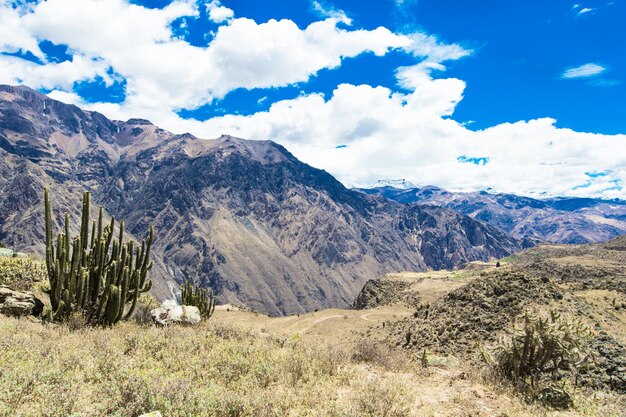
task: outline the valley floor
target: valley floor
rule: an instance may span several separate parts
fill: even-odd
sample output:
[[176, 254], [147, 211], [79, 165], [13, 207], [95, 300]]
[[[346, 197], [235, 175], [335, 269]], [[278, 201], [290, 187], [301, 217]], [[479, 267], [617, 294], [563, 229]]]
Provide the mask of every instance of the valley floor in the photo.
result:
[[[380, 281], [373, 281], [357, 299], [364, 309], [356, 310], [331, 309], [289, 317], [271, 317], [230, 306], [219, 306], [212, 318], [196, 327], [159, 327], [128, 321], [110, 328], [87, 328], [77, 319], [63, 325], [44, 325], [33, 320], [0, 317], [0, 416], [137, 416], [152, 411], [160, 411], [164, 417], [177, 416], [281, 417], [285, 416], [398, 417], [437, 416], [625, 416], [626, 399], [619, 389], [625, 375], [620, 370], [621, 347], [626, 341], [626, 301], [622, 246], [581, 248], [556, 246], [535, 249], [502, 261], [502, 267], [477, 262], [460, 271], [391, 274]], [[485, 334], [486, 327], [477, 330], [473, 326], [510, 324], [509, 316], [498, 322], [498, 316], [534, 303], [542, 309], [554, 305], [585, 320], [596, 331], [610, 335], [599, 348], [612, 349], [601, 365], [615, 373], [600, 375], [599, 384], [613, 383], [614, 390], [577, 388], [572, 411], [556, 411], [525, 402], [517, 393], [495, 380], [463, 350], [478, 336], [491, 340], [505, 328]], [[415, 346], [401, 343], [406, 329], [421, 332]], [[501, 304], [492, 293], [493, 288], [521, 299]], [[449, 328], [451, 319], [454, 327], [467, 326], [464, 332], [436, 330]], [[541, 305], [543, 297], [556, 291], [558, 296]], [[426, 321], [422, 316], [425, 308], [431, 313]]]

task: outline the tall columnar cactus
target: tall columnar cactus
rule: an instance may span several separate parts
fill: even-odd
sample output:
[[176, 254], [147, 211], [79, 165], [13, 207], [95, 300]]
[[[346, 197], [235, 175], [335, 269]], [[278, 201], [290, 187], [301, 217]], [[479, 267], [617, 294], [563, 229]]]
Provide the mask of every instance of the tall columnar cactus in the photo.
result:
[[70, 235], [69, 214], [65, 214], [64, 232], [57, 234], [56, 244], [53, 240], [53, 224], [51, 207], [47, 187], [44, 191], [45, 215], [46, 263], [50, 286], [48, 291], [52, 308], [51, 319], [61, 321], [67, 319], [72, 312], [82, 312], [90, 325], [111, 325], [122, 319], [127, 320], [133, 312], [139, 295], [150, 290], [152, 282], [146, 278], [153, 263], [149, 260], [153, 234], [152, 226], [147, 240], [142, 241], [141, 248], [132, 241], [124, 242], [124, 221], [120, 222], [118, 235], [114, 239], [115, 219], [105, 226], [103, 222], [103, 207], [100, 208], [98, 219], [91, 222], [91, 234], [89, 217], [90, 201], [90, 192], [83, 193], [82, 214], [80, 234], [72, 239]]
[[202, 317], [206, 319], [210, 318], [213, 314], [215, 309], [215, 297], [212, 291], [195, 285], [188, 281], [189, 282], [184, 283], [181, 289], [181, 304], [184, 305], [197, 306]]

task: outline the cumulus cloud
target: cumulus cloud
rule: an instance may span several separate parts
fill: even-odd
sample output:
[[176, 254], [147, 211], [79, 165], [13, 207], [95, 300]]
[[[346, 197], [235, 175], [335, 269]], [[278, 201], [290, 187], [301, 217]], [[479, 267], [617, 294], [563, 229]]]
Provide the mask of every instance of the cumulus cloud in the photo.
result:
[[[390, 50], [410, 45], [411, 39], [382, 27], [372, 30], [346, 30], [337, 27], [338, 19], [332, 18], [314, 22], [302, 30], [291, 20], [270, 20], [261, 24], [246, 18], [230, 19], [227, 24], [219, 26], [210, 44], [205, 47], [194, 46], [172, 35], [171, 23], [179, 18], [198, 15], [197, 3], [189, 0], [179, 0], [162, 9], [151, 9], [131, 4], [124, 0], [84, 0], [77, 2], [70, 0], [49, 0], [32, 6], [30, 10], [15, 14], [8, 3], [1, 3], [0, 16], [9, 16], [6, 20], [21, 30], [19, 38], [3, 36], [3, 51], [25, 49], [40, 53], [36, 41], [45, 39], [57, 44], [67, 45], [75, 57], [82, 57], [76, 65], [76, 77], [67, 77], [68, 81], [56, 86], [65, 90], [70, 83], [102, 76], [102, 66], [107, 66], [126, 79], [126, 99], [120, 112], [142, 115], [157, 113], [164, 105], [174, 109], [195, 108], [238, 88], [259, 88], [280, 87], [306, 81], [320, 70], [337, 68], [344, 59], [368, 52], [381, 56]], [[57, 83], [54, 67], [46, 63], [35, 71], [26, 60], [12, 60], [0, 55], [0, 77], [3, 82], [30, 84], [37, 88], [44, 88]], [[231, 14], [214, 1], [207, 5], [212, 19], [219, 20]], [[21, 73], [33, 73], [32, 77], [19, 77]], [[91, 63], [91, 68], [83, 68], [84, 62]]]
[[234, 17], [234, 11], [231, 9], [221, 5], [221, 2], [217, 0], [213, 0], [206, 4], [206, 9], [209, 15], [210, 20], [216, 23], [222, 23], [228, 21]]
[[562, 74], [562, 78], [566, 79], [577, 78], [583, 78], [595, 76], [600, 74], [606, 71], [606, 68], [600, 65], [593, 63], [589, 63], [576, 67], [567, 68]]
[[0, 51], [14, 53], [21, 50], [26, 51], [30, 51], [36, 58], [44, 59], [44, 55], [40, 49], [36, 38], [22, 23], [21, 16], [29, 10], [26, 6], [17, 7], [13, 7], [10, 1], [6, 0], [0, 0], [0, 28], [2, 28], [2, 36], [0, 36]]
[[101, 77], [108, 85], [112, 82], [111, 78], [107, 72], [108, 66], [103, 60], [97, 59], [93, 59], [80, 55], [75, 55], [72, 60], [56, 63], [55, 62], [42, 65], [13, 56], [3, 56], [0, 60], [0, 80], [6, 83], [13, 84], [23, 84], [36, 89], [52, 89], [57, 88], [69, 90], [73, 87], [74, 80], [93, 80], [97, 77]]
[[[51, 97], [101, 112], [114, 119], [147, 118], [166, 129], [179, 133], [187, 131], [208, 139], [224, 133], [251, 139], [272, 139], [284, 145], [302, 160], [332, 173], [347, 185], [366, 185], [381, 179], [404, 178], [419, 185], [432, 184], [455, 190], [489, 189], [526, 194], [542, 193], [626, 197], [623, 187], [626, 180], [626, 136], [582, 133], [556, 127], [555, 121], [548, 118], [504, 124], [474, 132], [451, 118], [466, 89], [464, 81], [454, 78], [440, 78], [446, 63], [466, 57], [471, 51], [458, 44], [448, 44], [427, 33], [399, 34], [382, 27], [372, 30], [341, 27], [342, 15], [326, 3], [320, 3], [322, 19], [301, 29], [291, 20], [257, 21], [235, 17], [235, 13], [214, 0], [206, 5], [210, 19], [220, 24], [207, 47], [197, 47], [173, 35], [171, 24], [181, 17], [199, 17], [197, 2], [179, 0], [162, 9], [149, 9], [120, 0], [49, 0], [14, 10], [7, 1], [0, 0], [0, 23], [12, 28], [13, 37], [0, 34], [0, 52], [30, 51], [41, 63], [0, 54], [0, 82], [13, 84], [22, 83], [51, 91]], [[415, 56], [415, 64], [396, 69], [396, 76], [402, 92], [381, 86], [341, 84], [328, 96], [316, 92], [273, 103], [268, 110], [247, 116], [229, 115], [201, 121], [180, 118], [176, 110], [204, 105], [236, 89], [273, 88], [305, 82], [321, 70], [340, 67], [344, 60], [365, 53], [382, 56], [393, 50]], [[126, 98], [122, 103], [86, 103], [73, 89], [74, 82], [98, 79], [110, 84], [117, 80], [111, 74], [124, 78]], [[67, 46], [72, 58], [63, 62], [49, 62], [37, 45], [43, 39]], [[590, 77], [606, 70], [596, 63], [565, 70], [563, 78]], [[607, 172], [601, 176], [588, 176], [589, 172]]]
[[[404, 178], [419, 185], [434, 184], [454, 190], [473, 190], [491, 188], [499, 191], [535, 195], [545, 193], [555, 195], [598, 195], [606, 197], [625, 197], [621, 186], [626, 180], [626, 135], [612, 136], [577, 132], [555, 127], [555, 120], [549, 118], [504, 124], [480, 131], [471, 131], [455, 121], [445, 117], [462, 97], [464, 82], [453, 79], [424, 79], [412, 93], [401, 94], [382, 87], [344, 84], [339, 86], [328, 99], [317, 93], [273, 104], [269, 110], [249, 116], [226, 116], [212, 119], [195, 127], [200, 132], [212, 137], [225, 132], [236, 136], [276, 140], [291, 150], [297, 157], [334, 174], [344, 183], [357, 186], [366, 186], [380, 179]], [[584, 172], [607, 171], [608, 175], [591, 178]], [[480, 159], [481, 163], [466, 163]], [[588, 187], [578, 187], [591, 181]]]

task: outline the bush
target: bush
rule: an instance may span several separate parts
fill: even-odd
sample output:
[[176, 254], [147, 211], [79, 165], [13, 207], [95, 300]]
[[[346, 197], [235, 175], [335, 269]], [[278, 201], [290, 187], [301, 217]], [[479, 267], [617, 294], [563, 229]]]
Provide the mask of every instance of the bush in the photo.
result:
[[352, 400], [352, 409], [346, 414], [351, 417], [406, 417], [412, 415], [413, 401], [406, 387], [401, 380], [385, 380], [378, 376], [374, 375], [366, 380], [355, 383], [356, 387], [356, 391]]
[[6, 285], [15, 290], [22, 291], [29, 291], [33, 289], [34, 284], [44, 281], [47, 277], [45, 265], [41, 262], [30, 258], [6, 258], [0, 257], [0, 285]]
[[352, 356], [352, 360], [357, 363], [366, 363], [380, 366], [387, 369], [395, 371], [405, 371], [414, 365], [409, 356], [405, 352], [398, 349], [393, 349], [383, 342], [370, 339], [363, 339], [358, 341], [354, 347]]
[[153, 296], [149, 294], [141, 294], [138, 298], [137, 305], [133, 313], [132, 318], [137, 324], [144, 325], [149, 325], [155, 323], [150, 313], [152, 309], [158, 308], [160, 304], [157, 299]]
[[522, 326], [514, 328], [511, 336], [501, 339], [491, 355], [483, 352], [483, 357], [498, 375], [510, 381], [533, 399], [540, 400], [548, 405], [560, 408], [571, 407], [571, 396], [567, 389], [568, 382], [576, 381], [579, 370], [592, 362], [589, 344], [592, 337], [590, 329], [577, 319], [563, 317], [553, 309], [545, 318], [536, 312], [526, 311], [522, 319]]

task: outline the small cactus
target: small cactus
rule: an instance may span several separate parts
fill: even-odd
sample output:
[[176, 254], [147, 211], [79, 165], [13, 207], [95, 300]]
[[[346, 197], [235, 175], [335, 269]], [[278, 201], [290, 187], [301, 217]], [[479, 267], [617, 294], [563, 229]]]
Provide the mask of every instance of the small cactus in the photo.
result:
[[210, 318], [213, 314], [215, 309], [215, 297], [212, 290], [193, 285], [190, 281], [186, 281], [181, 288], [181, 304], [184, 305], [194, 306], [198, 308], [202, 317], [206, 319]]

